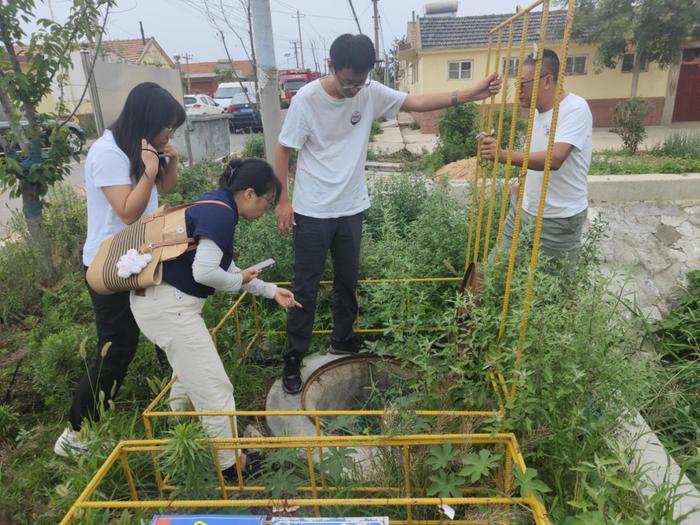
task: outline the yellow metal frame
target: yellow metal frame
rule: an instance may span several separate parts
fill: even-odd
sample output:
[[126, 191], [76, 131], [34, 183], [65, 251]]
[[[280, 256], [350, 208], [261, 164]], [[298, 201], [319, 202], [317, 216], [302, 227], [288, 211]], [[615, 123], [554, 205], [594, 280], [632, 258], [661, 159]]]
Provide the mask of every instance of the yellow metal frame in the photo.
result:
[[[372, 436], [301, 437], [211, 439], [200, 440], [212, 448], [214, 455], [220, 449], [232, 449], [238, 452], [243, 449], [295, 449], [306, 454], [309, 484], [297, 487], [297, 491], [312, 496], [289, 499], [279, 499], [255, 497], [257, 493], [265, 491], [265, 486], [247, 485], [240, 476], [236, 486], [226, 486], [223, 476], [219, 476], [219, 488], [222, 498], [214, 500], [179, 500], [171, 498], [141, 499], [129, 461], [130, 454], [147, 453], [154, 456], [168, 444], [169, 440], [133, 440], [120, 442], [111, 453], [61, 521], [60, 525], [70, 525], [80, 510], [97, 509], [111, 510], [126, 509], [162, 509], [214, 507], [261, 507], [266, 508], [313, 507], [315, 516], [321, 516], [321, 509], [329, 507], [375, 506], [385, 508], [405, 508], [405, 519], [391, 519], [391, 524], [424, 525], [443, 523], [445, 520], [413, 520], [412, 514], [414, 507], [430, 507], [446, 504], [452, 506], [480, 506], [527, 509], [536, 525], [549, 525], [549, 519], [543, 506], [534, 497], [512, 497], [509, 475], [498, 495], [470, 495], [476, 491], [465, 486], [462, 497], [452, 498], [425, 497], [425, 488], [411, 486], [411, 453], [415, 448], [449, 443], [460, 446], [490, 446], [503, 448], [506, 471], [510, 473], [514, 464], [526, 471], [526, 466], [514, 435], [509, 433], [495, 434], [472, 434]], [[403, 483], [397, 486], [377, 487], [356, 487], [352, 492], [358, 497], [346, 498], [332, 497], [335, 488], [326, 484], [324, 478], [316, 479], [316, 469], [323, 455], [314, 453], [330, 447], [350, 449], [373, 449], [379, 447], [392, 447], [402, 452]], [[118, 460], [121, 464], [129, 490], [129, 500], [113, 501], [94, 499], [100, 485]], [[455, 520], [455, 524], [478, 523], [473, 521]], [[235, 499], [229, 499], [229, 493], [236, 493]], [[170, 492], [175, 488], [167, 485], [166, 490]]]
[[[312, 497], [283, 500], [245, 498], [246, 494], [265, 490], [260, 486], [246, 486], [239, 465], [237, 487], [226, 486], [219, 472], [220, 500], [179, 501], [170, 499], [140, 501], [128, 461], [129, 453], [143, 452], [152, 454], [156, 482], [161, 497], [173, 488], [162, 477], [155, 460], [157, 451], [168, 444], [167, 440], [122, 441], [113, 451], [71, 508], [61, 524], [68, 525], [80, 509], [117, 509], [207, 507], [271, 507], [275, 505], [313, 507], [317, 516], [323, 507], [336, 506], [375, 505], [385, 507], [406, 507], [405, 518], [391, 521], [409, 525], [441, 523], [445, 520], [428, 521], [412, 519], [412, 507], [446, 504], [455, 505], [515, 506], [529, 509], [536, 525], [550, 524], [544, 507], [532, 497], [522, 498], [510, 497], [513, 465], [526, 468], [514, 434], [469, 434], [386, 436], [322, 436], [320, 418], [328, 416], [387, 416], [391, 411], [301, 411], [159, 412], [155, 410], [173, 384], [172, 380], [156, 397], [143, 414], [147, 435], [153, 439], [153, 420], [162, 417], [178, 417], [222, 416], [229, 418], [234, 438], [204, 440], [212, 445], [217, 466], [219, 449], [234, 449], [238, 455], [243, 448], [297, 448], [306, 452], [310, 485], [297, 488], [300, 492], [311, 493]], [[503, 463], [496, 474], [498, 497], [428, 498], [414, 495], [422, 492], [410, 483], [410, 448], [444, 443], [503, 446], [505, 452]], [[402, 487], [366, 487], [355, 492], [369, 494], [386, 492], [390, 497], [326, 498], [322, 497], [333, 490], [320, 475], [320, 487], [315, 476], [314, 457], [322, 458], [321, 450], [328, 447], [401, 447], [405, 482]], [[527, 171], [549, 10], [550, 0], [538, 0], [489, 31], [487, 71], [491, 73], [491, 59], [494, 54], [495, 70], [500, 69], [504, 34], [507, 29], [505, 83], [509, 80], [515, 24], [522, 20], [518, 72], [512, 113], [517, 115], [530, 13], [541, 4], [542, 10], [533, 91], [528, 118], [520, 190], [518, 195], [503, 303], [499, 326], [499, 338], [503, 338], [510, 307], [511, 290], [521, 221], [525, 175]], [[553, 113], [522, 314], [518, 324], [518, 340], [512, 376], [509, 384], [501, 371], [489, 374], [500, 407], [500, 411], [470, 411], [452, 412], [414, 411], [416, 415], [436, 416], [491, 417], [502, 414], [506, 403], [515, 397], [527, 330], [541, 237], [541, 230], [553, 148], [575, 6], [575, 2], [569, 0], [567, 11]], [[477, 168], [472, 186], [465, 257], [465, 274], [470, 263], [488, 260], [494, 216], [498, 165], [482, 162], [480, 146], [477, 150]], [[317, 436], [277, 438], [238, 438], [235, 418], [244, 416], [282, 416], [313, 417]], [[234, 320], [236, 344], [243, 360], [256, 341], [263, 335], [256, 300], [252, 297], [255, 334], [244, 348], [238, 309], [249, 294], [242, 293], [210, 333], [215, 343], [219, 331], [230, 318]], [[130, 501], [97, 501], [91, 499], [102, 481], [119, 458], [124, 470], [131, 497]], [[509, 189], [516, 124], [515, 117], [511, 123], [496, 237], [496, 245], [501, 243]], [[479, 128], [489, 136], [495, 120], [496, 95], [483, 102], [480, 109]], [[448, 277], [429, 279], [373, 279], [360, 281], [359, 285], [414, 283], [461, 282], [461, 278]], [[507, 96], [504, 88], [500, 98], [500, 112], [494, 133], [499, 145], [502, 138]], [[382, 327], [361, 327], [358, 313], [356, 333], [382, 333]], [[491, 173], [488, 209], [486, 209], [486, 187], [489, 168]], [[228, 499], [228, 492], [237, 492], [238, 499]], [[315, 330], [314, 334], [328, 334], [330, 330]], [[280, 335], [281, 331], [268, 331], [267, 335]], [[406, 303], [410, 309], [410, 296], [407, 292]], [[455, 520], [455, 524], [466, 524], [465, 520]], [[462, 494], [474, 492], [466, 487]]]
[[[487, 71], [491, 72], [490, 64], [494, 37], [496, 41], [496, 72], [500, 68], [503, 33], [507, 27], [507, 40], [505, 82], [509, 80], [512, 41], [517, 22], [522, 19], [518, 71], [512, 114], [516, 116], [519, 106], [520, 83], [525, 55], [530, 14], [535, 8], [542, 6], [534, 81], [528, 117], [520, 184], [514, 220], [513, 237], [509, 253], [508, 266], [499, 327], [499, 339], [504, 338], [510, 307], [511, 292], [519, 237], [526, 176], [529, 159], [536, 105], [540, 82], [543, 51], [545, 47], [550, 0], [538, 0], [489, 31]], [[551, 162], [565, 72], [565, 68], [575, 9], [575, 2], [569, 0], [561, 50], [559, 57], [560, 65], [555, 94], [555, 100], [544, 168], [542, 186], [536, 220], [527, 282], [524, 297], [522, 315], [518, 324], [518, 338], [512, 375], [509, 385], [501, 371], [490, 372], [491, 383], [502, 410], [516, 394], [520, 368], [527, 331], [540, 245], [542, 224], [551, 166]], [[475, 177], [472, 186], [472, 205], [469, 218], [466, 265], [479, 262], [480, 248], [479, 244], [482, 228], [488, 163], [481, 163], [480, 145], [477, 149], [477, 163]], [[509, 185], [517, 118], [512, 118], [501, 198], [496, 244], [501, 244], [506, 206], [509, 199]], [[498, 162], [492, 162], [491, 167], [491, 190], [481, 260], [486, 262], [489, 252], [489, 239], [494, 210]], [[488, 136], [491, 132], [496, 108], [494, 95], [482, 102], [480, 116], [480, 129]], [[502, 89], [496, 135], [499, 145], [503, 136], [503, 122], [506, 109], [506, 89]], [[478, 212], [475, 218], [474, 209], [478, 194], [480, 194]], [[474, 228], [475, 243], [471, 242]], [[487, 104], [489, 114], [485, 117]], [[484, 129], [484, 119], [487, 123]]]
[[[219, 332], [231, 318], [235, 325], [235, 344], [240, 353], [239, 362], [243, 361], [255, 343], [264, 336], [281, 336], [287, 333], [282, 330], [276, 330], [262, 331], [256, 296], [243, 292], [214, 327], [209, 331], [216, 346]], [[405, 278], [383, 279], [364, 279], [357, 281], [360, 287], [375, 285], [392, 284], [405, 284], [410, 283], [414, 284], [461, 283], [462, 277], [436, 277], [434, 278]], [[255, 332], [246, 345], [243, 347], [243, 337], [241, 326], [239, 309], [246, 298], [250, 298], [252, 307]], [[385, 327], [362, 327], [361, 322], [361, 316], [359, 306], [354, 332], [361, 334], [380, 334], [385, 331]], [[327, 335], [333, 332], [329, 329], [315, 329], [312, 334], [321, 335]], [[410, 296], [407, 291], [405, 299], [407, 311], [411, 309]], [[331, 286], [334, 281], [321, 281], [321, 286]], [[289, 286], [291, 282], [275, 282], [279, 286]]]

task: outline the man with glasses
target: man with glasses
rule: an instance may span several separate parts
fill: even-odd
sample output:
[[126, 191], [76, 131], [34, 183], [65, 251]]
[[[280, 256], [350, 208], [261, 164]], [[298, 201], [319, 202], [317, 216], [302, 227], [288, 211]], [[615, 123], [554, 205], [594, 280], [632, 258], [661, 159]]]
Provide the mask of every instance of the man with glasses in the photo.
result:
[[[372, 121], [380, 117], [394, 118], [400, 110], [421, 112], [441, 109], [466, 102], [483, 99], [500, 91], [501, 81], [496, 73], [481, 81], [472, 88], [448, 93], [412, 95], [397, 91], [369, 79], [368, 75], [375, 65], [375, 49], [368, 36], [343, 34], [330, 47], [330, 75], [307, 84], [293, 98], [281, 131], [276, 152], [276, 172], [283, 189], [276, 211], [277, 224], [282, 235], [294, 224], [294, 267], [293, 292], [303, 307], [289, 311], [287, 323], [287, 349], [283, 374], [283, 387], [288, 394], [297, 394], [302, 388], [301, 363], [311, 341], [318, 289], [327, 253], [330, 249], [334, 268], [333, 302], [334, 325], [330, 352], [336, 354], [356, 354], [362, 347], [361, 341], [353, 336], [353, 325], [357, 314], [356, 289], [358, 277], [363, 214], [370, 206], [364, 170]], [[289, 149], [299, 150], [292, 206], [287, 191]]]
[[[541, 233], [541, 254], [555, 260], [558, 265], [570, 270], [580, 247], [581, 234], [587, 213], [587, 179], [592, 153], [592, 115], [586, 100], [574, 94], [561, 91], [561, 96]], [[544, 49], [539, 87], [536, 99], [536, 109], [522, 206], [521, 231], [531, 234], [534, 229], [539, 206], [546, 152], [549, 139], [557, 80], [560, 67], [558, 56], [551, 49]], [[530, 109], [536, 68], [536, 56], [528, 56], [523, 65], [519, 101], [523, 108]], [[509, 250], [512, 241], [515, 213], [515, 203], [519, 188], [519, 182], [511, 187], [512, 198], [510, 210], [504, 224], [502, 249]], [[501, 150], [493, 137], [484, 137], [481, 144], [481, 155], [484, 159], [506, 163], [506, 150]], [[520, 152], [512, 152], [512, 165], [522, 167], [524, 154]]]

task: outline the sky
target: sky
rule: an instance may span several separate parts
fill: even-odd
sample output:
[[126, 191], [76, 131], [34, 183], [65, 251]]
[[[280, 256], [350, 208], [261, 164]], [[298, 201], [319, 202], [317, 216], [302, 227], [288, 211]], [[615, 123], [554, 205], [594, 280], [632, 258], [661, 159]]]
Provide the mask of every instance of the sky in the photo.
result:
[[[210, 61], [227, 58], [216, 28], [207, 19], [204, 0], [119, 0], [116, 6], [111, 10], [107, 24], [107, 39], [121, 39], [140, 38], [139, 21], [143, 22], [146, 37], [153, 36], [170, 56], [189, 54], [194, 62]], [[322, 60], [335, 37], [346, 32], [357, 33], [357, 26], [350, 11], [349, 0], [270, 0], [277, 66], [281, 68], [296, 66], [292, 41], [299, 41], [299, 29], [295, 13], [298, 8], [305, 67], [314, 67], [313, 46], [318, 62]], [[378, 0], [381, 27], [380, 40], [387, 52], [395, 38], [401, 38], [406, 32], [406, 25], [415, 10], [417, 16], [422, 16], [426, 2], [417, 0]], [[245, 51], [229, 26], [233, 26], [247, 42], [247, 21], [240, 6], [240, 0], [208, 0], [211, 9], [220, 12], [219, 5], [224, 4], [226, 18], [219, 17], [218, 24], [223, 30], [232, 59], [246, 59]], [[458, 16], [504, 13], [514, 13], [517, 2], [513, 0], [460, 0]], [[72, 1], [68, 0], [45, 0], [38, 3], [37, 16], [52, 17], [57, 21], [65, 19]], [[373, 38], [372, 0], [352, 0], [363, 33]], [[31, 31], [34, 26], [26, 28]]]

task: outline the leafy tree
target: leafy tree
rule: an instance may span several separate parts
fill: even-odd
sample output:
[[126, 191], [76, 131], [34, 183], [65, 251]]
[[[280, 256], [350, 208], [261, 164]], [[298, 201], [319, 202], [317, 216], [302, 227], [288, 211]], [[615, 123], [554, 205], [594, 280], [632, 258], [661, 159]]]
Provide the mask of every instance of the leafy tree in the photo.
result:
[[679, 61], [682, 42], [697, 32], [700, 24], [700, 7], [697, 0], [579, 0], [576, 17], [575, 36], [598, 45], [595, 61], [598, 65], [607, 68], [614, 68], [626, 53], [635, 53], [632, 86], [630, 97], [636, 97], [640, 68], [643, 62], [656, 62], [662, 67], [666, 67]]
[[[69, 173], [70, 150], [67, 143], [68, 130], [58, 116], [64, 111], [63, 107], [56, 108], [56, 114], [42, 115], [36, 110], [40, 101], [51, 93], [52, 85], [72, 66], [70, 52], [75, 50], [82, 39], [92, 40], [98, 32], [99, 9], [104, 6], [110, 7], [115, 0], [73, 0], [69, 15], [64, 23], [35, 17], [36, 0], [15, 0], [8, 2], [0, 2], [0, 104], [10, 124], [10, 133], [0, 140], [6, 155], [0, 157], [0, 189], [10, 192], [12, 197], [22, 197], [24, 214], [31, 234], [36, 239], [41, 237], [42, 201], [51, 186]], [[43, 151], [43, 137], [47, 128], [51, 128], [48, 150]], [[28, 36], [24, 28], [34, 20], [38, 28]]]

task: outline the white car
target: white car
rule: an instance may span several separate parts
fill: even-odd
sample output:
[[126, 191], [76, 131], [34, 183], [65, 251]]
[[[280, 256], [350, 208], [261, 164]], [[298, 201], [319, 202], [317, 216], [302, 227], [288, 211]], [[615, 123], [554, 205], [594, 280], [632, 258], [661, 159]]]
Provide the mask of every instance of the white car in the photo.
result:
[[219, 114], [225, 110], [217, 102], [207, 95], [201, 94], [189, 94], [184, 96], [185, 107], [187, 115], [196, 115]]

